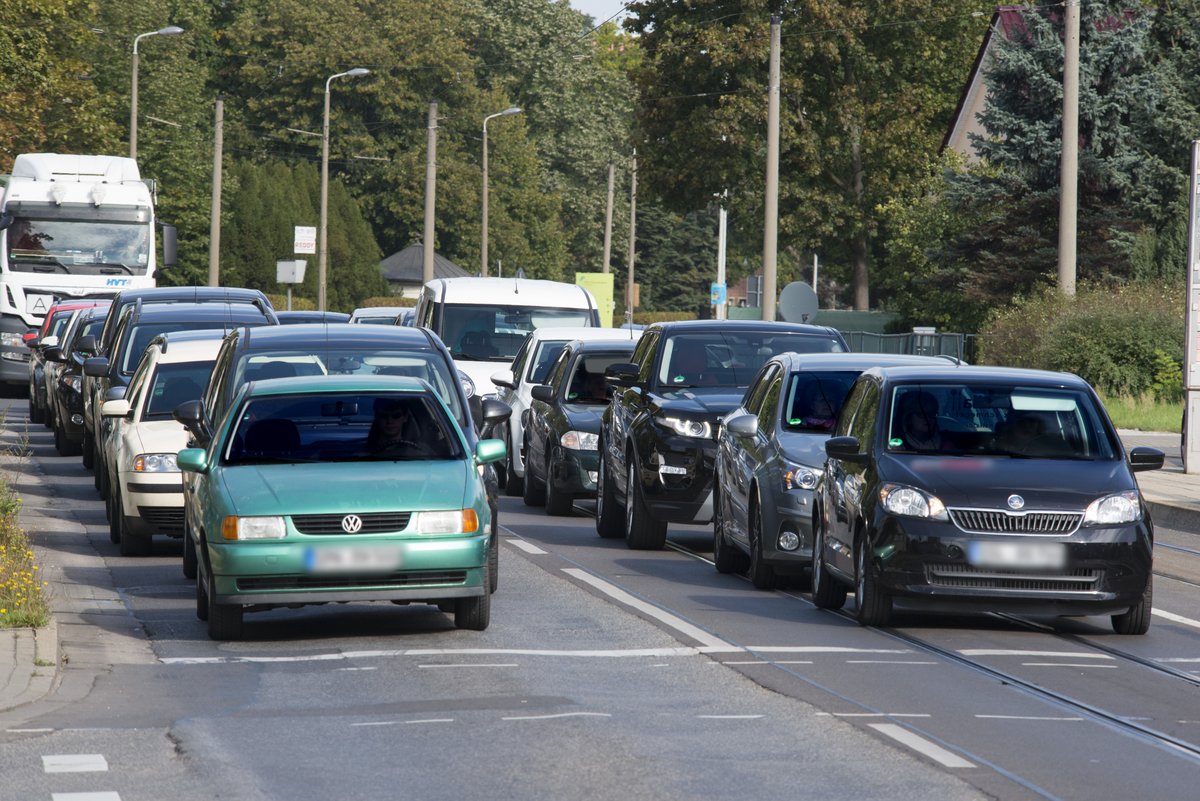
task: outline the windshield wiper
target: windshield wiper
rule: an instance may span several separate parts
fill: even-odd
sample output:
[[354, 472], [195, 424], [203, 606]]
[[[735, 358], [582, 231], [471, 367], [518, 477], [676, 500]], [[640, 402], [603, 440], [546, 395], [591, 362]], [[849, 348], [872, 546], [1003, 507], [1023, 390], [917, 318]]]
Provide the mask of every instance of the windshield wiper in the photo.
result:
[[[38, 254], [24, 254], [20, 256], [11, 256], [10, 260], [17, 263], [22, 262], [26, 262], [36, 266], [46, 265], [63, 271], [69, 273], [70, 269], [57, 258], [49, 254], [42, 255]], [[35, 270], [39, 272], [49, 272], [45, 270]]]
[[103, 268], [119, 268], [129, 275], [133, 275], [134, 271], [132, 267], [123, 263], [117, 262], [90, 262], [92, 263], [87, 263], [83, 266], [97, 266]]

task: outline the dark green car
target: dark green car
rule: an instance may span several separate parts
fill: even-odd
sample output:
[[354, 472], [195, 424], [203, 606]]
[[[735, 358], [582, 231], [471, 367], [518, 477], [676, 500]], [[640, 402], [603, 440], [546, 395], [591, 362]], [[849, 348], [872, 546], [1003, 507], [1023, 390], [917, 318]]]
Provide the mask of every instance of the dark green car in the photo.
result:
[[442, 401], [424, 380], [391, 376], [316, 376], [252, 382], [244, 386], [207, 447], [181, 450], [177, 464], [193, 475], [185, 483], [185, 516], [199, 556], [196, 588], [198, 617], [208, 622], [209, 636], [217, 640], [240, 639], [247, 605], [255, 610], [332, 602], [389, 601], [399, 604], [429, 603], [453, 613], [457, 627], [483, 631], [490, 622], [488, 558], [492, 528], [481, 466], [505, 457], [501, 440], [480, 440], [472, 449]]

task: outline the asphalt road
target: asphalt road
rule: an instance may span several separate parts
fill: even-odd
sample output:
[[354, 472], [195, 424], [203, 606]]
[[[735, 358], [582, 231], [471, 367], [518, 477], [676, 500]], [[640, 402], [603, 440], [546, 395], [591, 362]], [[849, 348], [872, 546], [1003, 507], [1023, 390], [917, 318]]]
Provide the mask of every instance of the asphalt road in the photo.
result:
[[[597, 537], [585, 504], [570, 518], [553, 518], [504, 498], [501, 581], [487, 632], [460, 632], [432, 606], [340, 605], [248, 614], [245, 642], [213, 644], [194, 614], [193, 586], [181, 576], [178, 542], [160, 541], [150, 558], [122, 558], [108, 539], [102, 507], [78, 458], [57, 458], [45, 429], [32, 428], [23, 485], [46, 530], [32, 532], [59, 568], [67, 597], [57, 599], [65, 664], [60, 685], [43, 701], [0, 716], [0, 799], [119, 799], [341, 799], [454, 798], [725, 799], [1194, 798], [1200, 765], [1200, 587], [1190, 579], [1200, 564], [1188, 532], [1159, 531], [1174, 567], [1156, 581], [1156, 618], [1146, 637], [1116, 637], [1105, 618], [1029, 621], [995, 617], [898, 616], [893, 629], [864, 629], [844, 615], [816, 610], [798, 590], [758, 592], [742, 578], [717, 574], [709, 562], [710, 529], [672, 526], [669, 550], [638, 553]], [[9, 420], [24, 413], [24, 403], [13, 400]]]

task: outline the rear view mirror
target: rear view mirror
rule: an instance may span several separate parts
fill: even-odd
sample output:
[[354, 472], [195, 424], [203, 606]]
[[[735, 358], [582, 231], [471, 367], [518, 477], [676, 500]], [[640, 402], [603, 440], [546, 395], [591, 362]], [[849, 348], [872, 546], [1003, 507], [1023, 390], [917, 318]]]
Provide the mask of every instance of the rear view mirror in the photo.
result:
[[173, 418], [187, 429], [197, 443], [206, 444], [211, 440], [212, 434], [207, 422], [207, 416], [204, 411], [203, 402], [197, 398], [179, 404], [172, 413]]
[[533, 399], [548, 403], [554, 402], [554, 391], [552, 387], [543, 384], [539, 384], [531, 388], [531, 395]]
[[481, 405], [481, 416], [484, 427], [497, 425], [507, 421], [511, 415], [512, 409], [508, 404], [494, 398], [487, 398], [482, 400]]
[[177, 259], [177, 246], [176, 227], [173, 225], [162, 224], [162, 238], [163, 254], [162, 267], [166, 268], [175, 266]]
[[93, 377], [102, 377], [107, 374], [109, 365], [107, 357], [99, 356], [93, 356], [85, 360], [83, 367], [83, 371], [85, 375]]
[[857, 464], [865, 464], [869, 458], [868, 454], [860, 452], [860, 444], [857, 438], [851, 436], [831, 437], [825, 444], [826, 454], [831, 458]]
[[756, 416], [747, 413], [743, 413], [732, 418], [726, 421], [726, 428], [733, 434], [740, 436], [751, 436], [758, 432], [758, 421]]
[[638, 377], [640, 370], [639, 365], [635, 363], [616, 363], [607, 367], [605, 371], [605, 378], [611, 385], [625, 387], [636, 386], [638, 382]]

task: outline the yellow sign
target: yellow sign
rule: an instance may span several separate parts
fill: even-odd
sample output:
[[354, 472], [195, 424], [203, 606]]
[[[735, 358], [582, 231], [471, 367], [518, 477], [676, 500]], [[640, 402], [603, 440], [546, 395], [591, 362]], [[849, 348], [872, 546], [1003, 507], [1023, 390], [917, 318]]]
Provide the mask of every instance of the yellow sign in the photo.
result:
[[613, 273], [599, 273], [577, 272], [575, 276], [576, 284], [585, 288], [596, 298], [601, 327], [612, 327], [614, 313], [613, 282]]

